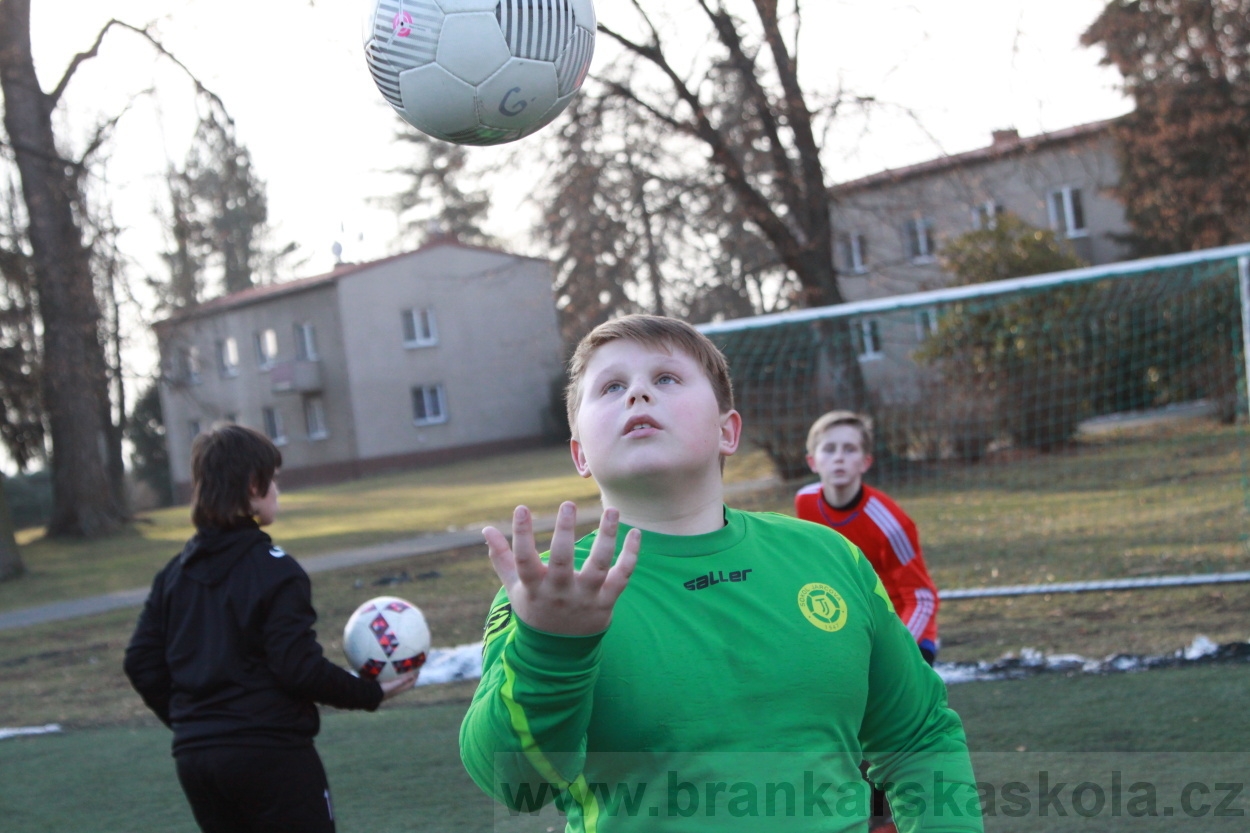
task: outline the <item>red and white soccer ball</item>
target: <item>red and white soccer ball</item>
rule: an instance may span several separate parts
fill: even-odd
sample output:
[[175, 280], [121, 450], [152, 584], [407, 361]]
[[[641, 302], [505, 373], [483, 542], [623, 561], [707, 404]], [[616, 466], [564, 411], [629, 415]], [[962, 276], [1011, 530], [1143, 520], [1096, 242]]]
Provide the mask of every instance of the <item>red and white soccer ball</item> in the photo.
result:
[[369, 0], [370, 13], [365, 25], [364, 47], [367, 64], [382, 95], [407, 122], [431, 136], [457, 144], [490, 145], [513, 141], [542, 128], [564, 110], [583, 83], [593, 55], [596, 23], [592, 0]]
[[387, 596], [372, 599], [361, 605], [348, 620], [344, 629], [343, 649], [351, 668], [362, 677], [385, 682], [403, 673], [420, 668], [424, 663], [430, 647], [430, 632], [424, 616], [418, 607], [403, 599]]

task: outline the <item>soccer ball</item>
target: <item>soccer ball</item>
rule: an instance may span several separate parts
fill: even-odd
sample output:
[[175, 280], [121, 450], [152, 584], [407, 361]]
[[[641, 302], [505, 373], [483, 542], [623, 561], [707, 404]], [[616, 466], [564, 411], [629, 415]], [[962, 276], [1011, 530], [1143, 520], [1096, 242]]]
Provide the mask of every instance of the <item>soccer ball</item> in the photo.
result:
[[458, 144], [489, 145], [513, 141], [542, 128], [564, 110], [583, 83], [593, 55], [596, 23], [592, 0], [369, 0], [370, 14], [366, 20], [364, 49], [368, 67], [382, 95], [409, 124], [434, 137]]
[[393, 679], [400, 674], [420, 668], [424, 664], [430, 645], [430, 632], [422, 611], [411, 603], [397, 597], [378, 597], [365, 602], [349, 617], [344, 630], [343, 647], [350, 666], [364, 678], [376, 679], [381, 682]]

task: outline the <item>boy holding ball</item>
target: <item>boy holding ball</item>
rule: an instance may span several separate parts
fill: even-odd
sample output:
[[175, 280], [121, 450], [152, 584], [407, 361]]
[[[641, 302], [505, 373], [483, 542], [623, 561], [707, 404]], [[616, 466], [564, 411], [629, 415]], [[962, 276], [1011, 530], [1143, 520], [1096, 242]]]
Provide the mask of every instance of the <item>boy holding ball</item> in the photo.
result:
[[228, 423], [196, 437], [192, 445], [193, 519], [197, 533], [155, 578], [125, 655], [124, 671], [149, 708], [173, 731], [173, 751], [178, 777], [200, 827], [206, 833], [268, 832], [333, 833], [335, 824], [327, 779], [313, 740], [319, 729], [318, 702], [344, 709], [375, 710], [382, 701], [416, 685], [416, 671], [383, 684], [355, 676], [326, 659], [316, 639], [310, 582], [304, 570], [260, 529], [276, 519], [279, 494], [276, 479], [282, 455], [265, 435], [243, 426]]

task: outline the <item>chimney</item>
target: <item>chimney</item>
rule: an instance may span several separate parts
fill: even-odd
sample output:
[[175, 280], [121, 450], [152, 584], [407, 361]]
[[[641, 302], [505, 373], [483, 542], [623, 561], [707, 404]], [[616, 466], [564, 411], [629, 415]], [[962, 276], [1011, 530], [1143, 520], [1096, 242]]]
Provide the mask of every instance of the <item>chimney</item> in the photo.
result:
[[1018, 143], [1021, 140], [1017, 128], [1007, 128], [992, 131], [992, 141], [991, 148], [999, 148]]

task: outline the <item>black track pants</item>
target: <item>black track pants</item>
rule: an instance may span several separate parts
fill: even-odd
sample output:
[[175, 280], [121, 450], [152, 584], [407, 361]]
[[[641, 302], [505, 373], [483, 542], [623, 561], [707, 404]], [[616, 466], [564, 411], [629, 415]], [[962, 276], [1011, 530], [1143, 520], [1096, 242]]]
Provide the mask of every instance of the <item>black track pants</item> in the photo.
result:
[[218, 747], [180, 752], [175, 756], [178, 777], [199, 826], [204, 833], [334, 833], [335, 827], [328, 783], [322, 763], [315, 749], [310, 746], [302, 748]]

